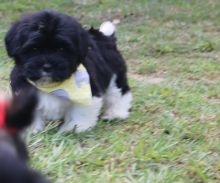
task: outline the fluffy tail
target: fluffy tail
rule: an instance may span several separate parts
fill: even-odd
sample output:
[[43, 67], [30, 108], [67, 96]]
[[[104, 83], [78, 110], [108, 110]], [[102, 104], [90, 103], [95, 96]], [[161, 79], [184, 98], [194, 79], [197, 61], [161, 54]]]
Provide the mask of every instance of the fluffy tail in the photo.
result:
[[115, 25], [111, 22], [109, 21], [105, 21], [107, 22], [103, 22], [100, 26], [99, 31], [101, 32], [106, 36], [111, 36], [115, 33], [116, 29]]

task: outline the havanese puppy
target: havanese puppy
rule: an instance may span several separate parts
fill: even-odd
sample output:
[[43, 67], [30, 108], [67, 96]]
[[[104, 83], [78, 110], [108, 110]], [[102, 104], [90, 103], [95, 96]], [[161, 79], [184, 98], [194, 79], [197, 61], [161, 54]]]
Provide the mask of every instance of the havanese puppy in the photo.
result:
[[49, 183], [42, 175], [29, 167], [27, 163], [28, 157], [28, 153], [25, 144], [20, 136], [20, 134], [24, 128], [28, 127], [31, 123], [34, 113], [35, 107], [37, 100], [36, 93], [32, 93], [34, 92], [29, 90], [25, 93], [21, 93], [14, 97], [12, 101], [7, 100], [0, 96], [0, 163], [0, 182], [3, 183]]
[[45, 125], [45, 120], [65, 120], [60, 129], [60, 133], [72, 130], [76, 132], [82, 132], [95, 126], [99, 116], [103, 112], [103, 119], [109, 120], [116, 119], [126, 119], [129, 115], [129, 110], [131, 107], [132, 95], [127, 80], [125, 62], [117, 48], [115, 35], [115, 28], [113, 24], [109, 22], [104, 23], [99, 30], [93, 28], [86, 30], [73, 18], [67, 15], [52, 11], [43, 11], [27, 15], [12, 25], [6, 36], [5, 41], [8, 55], [14, 59], [15, 65], [11, 74], [11, 84], [13, 93], [16, 94], [21, 89], [25, 87], [35, 87], [38, 94], [38, 106], [35, 112], [34, 127], [34, 131], [38, 132], [43, 130]]

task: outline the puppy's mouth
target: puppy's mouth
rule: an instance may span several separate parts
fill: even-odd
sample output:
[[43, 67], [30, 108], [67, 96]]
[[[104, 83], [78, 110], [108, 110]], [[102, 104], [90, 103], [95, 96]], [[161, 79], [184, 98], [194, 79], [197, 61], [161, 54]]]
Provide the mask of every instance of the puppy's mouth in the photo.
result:
[[36, 80], [31, 79], [29, 78], [27, 79], [29, 83], [39, 86], [46, 86], [52, 84], [50, 83], [54, 83], [53, 82], [51, 75], [47, 74], [44, 75], [38, 79]]
[[46, 77], [43, 77], [40, 79], [36, 81], [35, 82], [36, 85], [44, 86], [49, 85], [53, 82], [52, 81], [51, 77], [50, 77], [44, 76]]

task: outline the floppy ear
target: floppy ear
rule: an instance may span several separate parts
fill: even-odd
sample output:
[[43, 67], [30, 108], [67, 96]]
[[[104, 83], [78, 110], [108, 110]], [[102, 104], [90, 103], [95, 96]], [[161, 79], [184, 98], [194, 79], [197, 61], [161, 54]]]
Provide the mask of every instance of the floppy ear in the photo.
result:
[[82, 28], [79, 35], [79, 48], [80, 58], [80, 62], [82, 62], [85, 58], [87, 56], [88, 50], [90, 44], [89, 41], [90, 43], [89, 39], [89, 35], [87, 31], [86, 31]]
[[20, 22], [17, 22], [13, 24], [7, 33], [5, 37], [5, 44], [8, 55], [13, 58], [17, 55], [21, 47], [20, 38], [19, 38], [21, 33], [20, 26]]
[[36, 105], [37, 105], [37, 94], [34, 88], [27, 88], [25, 89], [20, 91], [18, 95], [14, 95], [11, 103], [6, 113], [6, 121], [7, 127], [16, 129], [21, 130], [30, 125], [32, 121]]

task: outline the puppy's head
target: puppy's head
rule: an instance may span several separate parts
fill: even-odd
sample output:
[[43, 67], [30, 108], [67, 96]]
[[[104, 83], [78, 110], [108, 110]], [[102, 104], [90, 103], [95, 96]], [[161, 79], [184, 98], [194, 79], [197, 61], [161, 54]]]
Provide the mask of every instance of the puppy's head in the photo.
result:
[[49, 81], [53, 82], [62, 81], [68, 78], [76, 69], [79, 64], [86, 56], [88, 48], [88, 34], [81, 26], [78, 22], [71, 17], [63, 14], [51, 11], [44, 11], [32, 14], [31, 14], [24, 17], [13, 25], [8, 32], [5, 39], [6, 48], [9, 56], [15, 60], [15, 64], [21, 68], [25, 77], [30, 80], [35, 81]]
[[36, 93], [32, 90], [26, 90], [22, 91], [10, 101], [1, 98], [0, 101], [0, 163], [0, 182], [5, 183], [46, 183], [46, 180], [37, 172], [29, 168], [26, 163], [28, 156], [25, 144], [19, 135], [19, 132], [26, 127], [30, 125], [33, 115], [37, 100]]

